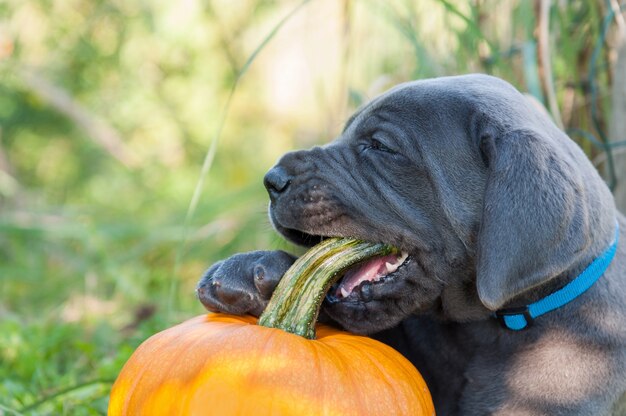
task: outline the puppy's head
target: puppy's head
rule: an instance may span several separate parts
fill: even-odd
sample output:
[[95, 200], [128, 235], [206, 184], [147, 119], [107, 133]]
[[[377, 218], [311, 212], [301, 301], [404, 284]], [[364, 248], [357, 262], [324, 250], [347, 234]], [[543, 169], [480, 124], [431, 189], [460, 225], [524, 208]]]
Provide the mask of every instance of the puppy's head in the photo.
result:
[[344, 236], [391, 244], [403, 252], [396, 258], [373, 259], [348, 273], [329, 293], [325, 307], [330, 316], [348, 329], [358, 332], [374, 332], [394, 325], [411, 313], [436, 307], [451, 319], [468, 320], [483, 317], [543, 284], [562, 275], [608, 243], [612, 235], [614, 209], [610, 193], [581, 150], [510, 84], [489, 76], [473, 75], [421, 81], [400, 85], [369, 103], [350, 118], [340, 137], [326, 146], [287, 154], [266, 174], [265, 183], [271, 199], [269, 214], [275, 228], [288, 239], [303, 245], [314, 245], [323, 237]]

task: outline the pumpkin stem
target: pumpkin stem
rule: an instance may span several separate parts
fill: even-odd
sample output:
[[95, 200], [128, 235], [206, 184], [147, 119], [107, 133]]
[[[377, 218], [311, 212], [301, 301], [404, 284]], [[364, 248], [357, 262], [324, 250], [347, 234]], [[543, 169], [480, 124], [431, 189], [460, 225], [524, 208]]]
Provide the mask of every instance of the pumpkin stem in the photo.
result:
[[371, 243], [348, 238], [329, 238], [312, 248], [295, 262], [284, 275], [278, 285], [267, 307], [259, 319], [258, 323], [263, 326], [280, 329], [310, 339], [315, 339], [315, 326], [321, 305], [328, 290], [341, 276], [346, 269], [362, 261], [372, 257], [385, 255], [398, 251], [394, 248], [383, 243]]

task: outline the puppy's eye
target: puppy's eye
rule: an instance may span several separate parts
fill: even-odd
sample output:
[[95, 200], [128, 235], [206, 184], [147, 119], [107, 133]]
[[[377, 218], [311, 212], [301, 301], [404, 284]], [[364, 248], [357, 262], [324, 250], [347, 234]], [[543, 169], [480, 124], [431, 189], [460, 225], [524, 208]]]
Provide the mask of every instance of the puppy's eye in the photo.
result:
[[369, 145], [366, 147], [369, 149], [385, 152], [391, 153], [395, 153], [394, 151], [382, 143], [378, 140], [374, 138], [370, 138], [369, 141]]

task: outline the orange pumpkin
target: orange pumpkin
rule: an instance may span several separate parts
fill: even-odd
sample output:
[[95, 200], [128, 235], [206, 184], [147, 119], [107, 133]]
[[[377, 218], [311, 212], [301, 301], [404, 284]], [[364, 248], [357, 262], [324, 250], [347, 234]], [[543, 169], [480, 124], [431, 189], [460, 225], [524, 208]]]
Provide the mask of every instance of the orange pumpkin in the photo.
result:
[[376, 340], [339, 331], [327, 326], [317, 325], [317, 340], [310, 340], [281, 330], [256, 325], [256, 318], [216, 314], [199, 316], [152, 336], [139, 347], [123, 368], [112, 390], [108, 415], [209, 415], [224, 416], [235, 415], [397, 415], [434, 415], [434, 408], [425, 383], [415, 368], [399, 353]]
[[370, 256], [388, 252], [392, 249], [384, 245], [341, 240], [328, 240], [317, 246], [299, 259], [283, 277], [258, 325], [255, 318], [218, 314], [202, 315], [154, 335], [143, 343], [126, 363], [112, 389], [108, 416], [131, 415], [252, 415], [256, 416], [273, 415], [393, 415], [432, 416], [434, 411], [429, 391], [417, 370], [398, 352], [375, 340], [315, 324], [324, 295], [341, 270]]

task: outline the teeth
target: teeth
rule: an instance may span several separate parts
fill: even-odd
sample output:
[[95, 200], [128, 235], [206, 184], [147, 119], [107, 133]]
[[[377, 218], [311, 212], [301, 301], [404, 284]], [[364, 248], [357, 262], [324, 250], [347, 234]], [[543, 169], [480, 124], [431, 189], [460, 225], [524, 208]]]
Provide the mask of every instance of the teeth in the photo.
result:
[[392, 264], [388, 262], [386, 262], [386, 268], [388, 273], [390, 273], [394, 272], [397, 268], [397, 266]]
[[349, 292], [343, 287], [340, 288], [341, 295], [345, 298], [347, 298], [349, 296]]
[[407, 258], [408, 257], [408, 253], [404, 252], [402, 252], [401, 255], [402, 256], [398, 258], [398, 264], [402, 264]]

